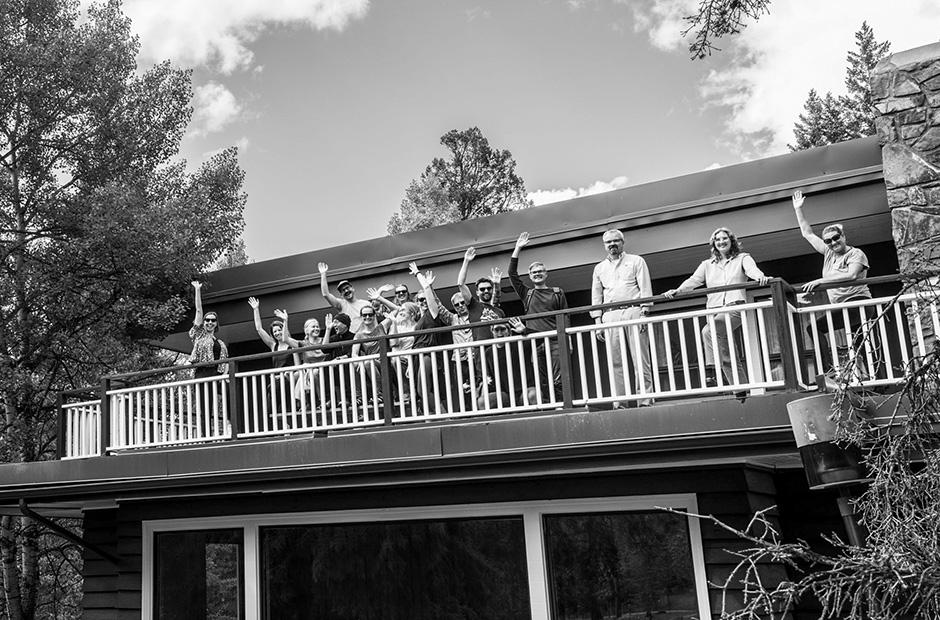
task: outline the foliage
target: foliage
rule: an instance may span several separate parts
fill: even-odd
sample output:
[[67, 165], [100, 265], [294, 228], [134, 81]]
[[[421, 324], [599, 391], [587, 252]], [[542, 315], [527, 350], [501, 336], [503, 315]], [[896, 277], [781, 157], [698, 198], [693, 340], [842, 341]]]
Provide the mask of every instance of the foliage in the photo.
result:
[[712, 42], [717, 39], [740, 33], [746, 26], [748, 20], [758, 21], [762, 15], [769, 14], [768, 6], [772, 0], [700, 0], [698, 12], [684, 18], [688, 25], [681, 35], [685, 36], [694, 31], [693, 42], [688, 46], [691, 59], [702, 59], [711, 55], [712, 51], [721, 51]]
[[441, 137], [441, 143], [451, 152], [448, 158], [434, 158], [419, 180], [412, 181], [407, 190], [400, 211], [392, 216], [388, 224], [389, 233], [393, 234], [422, 229], [446, 223], [493, 215], [531, 206], [527, 200], [524, 182], [515, 172], [516, 163], [509, 150], [492, 148], [478, 127], [472, 127], [464, 131], [452, 130]]
[[[887, 396], [850, 387], [856, 364], [849, 363], [837, 379], [838, 389], [834, 396], [833, 415], [838, 424], [836, 438], [840, 445], [860, 448], [871, 480], [853, 504], [868, 537], [860, 547], [844, 542], [834, 535], [827, 538], [834, 549], [830, 552], [816, 551], [803, 541], [783, 542], [767, 511], [759, 512], [745, 530], [736, 530], [712, 517], [705, 517], [751, 543], [747, 549], [736, 553], [740, 562], [724, 584], [726, 591], [744, 586], [744, 607], [724, 610], [723, 619], [785, 618], [799, 600], [815, 597], [822, 606], [821, 619], [931, 620], [940, 617], [940, 434], [940, 361], [936, 347], [936, 335], [929, 328], [925, 337], [926, 355], [913, 357], [907, 366], [901, 391]], [[936, 285], [921, 281], [909, 284], [908, 290], [915, 291], [921, 300], [921, 325], [928, 326], [933, 322], [928, 304], [940, 301]], [[771, 586], [761, 579], [761, 566], [771, 561], [787, 565], [793, 579]], [[881, 317], [874, 317], [865, 331], [876, 334]], [[855, 349], [862, 356], [865, 349], [858, 340]], [[893, 306], [887, 307], [884, 314], [893, 316]]]
[[231, 249], [225, 252], [222, 256], [212, 267], [212, 271], [247, 265], [253, 262], [247, 251], [245, 242], [243, 238], [239, 237]]
[[[242, 173], [234, 149], [224, 150], [192, 173], [176, 156], [192, 112], [190, 74], [163, 63], [139, 73], [136, 66], [137, 42], [116, 0], [89, 9], [87, 19], [80, 15], [78, 0], [12, 0], [0, 14], [0, 298], [0, 460], [25, 461], [48, 457], [54, 445], [55, 392], [92, 383], [103, 373], [134, 370], [149, 364], [155, 352], [146, 342], [161, 338], [183, 317], [188, 281], [229, 249], [243, 227]], [[3, 587], [9, 618], [33, 618], [39, 606], [39, 530], [28, 521], [4, 516], [0, 525]]]
[[810, 90], [804, 109], [794, 127], [796, 143], [790, 146], [791, 151], [802, 150], [875, 134], [874, 114], [869, 77], [877, 62], [889, 53], [890, 42], [878, 42], [875, 38], [873, 29], [864, 21], [855, 35], [857, 51], [848, 51], [845, 83], [848, 94], [836, 97], [829, 93], [821, 99], [815, 90]]
[[457, 221], [460, 219], [454, 206], [450, 201], [436, 174], [432, 173], [422, 174], [420, 179], [412, 180], [407, 189], [399, 212], [394, 214], [388, 222], [387, 229], [390, 235], [398, 234], [414, 230], [420, 230]]

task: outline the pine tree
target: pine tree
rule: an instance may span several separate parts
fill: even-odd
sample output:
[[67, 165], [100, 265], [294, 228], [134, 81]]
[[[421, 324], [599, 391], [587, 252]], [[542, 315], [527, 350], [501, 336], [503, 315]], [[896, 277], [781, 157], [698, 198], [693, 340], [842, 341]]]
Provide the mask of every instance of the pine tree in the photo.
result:
[[858, 51], [849, 51], [846, 59], [848, 63], [845, 81], [848, 93], [849, 131], [856, 136], [874, 135], [876, 131], [874, 124], [873, 106], [869, 80], [871, 72], [878, 61], [888, 55], [890, 48], [890, 42], [878, 42], [875, 38], [873, 29], [864, 21], [861, 28], [855, 35]]
[[846, 58], [847, 64], [845, 83], [849, 94], [836, 97], [830, 91], [821, 99], [815, 89], [810, 90], [803, 112], [794, 126], [795, 145], [788, 145], [793, 152], [875, 134], [874, 119], [869, 81], [870, 74], [876, 63], [888, 54], [890, 42], [879, 42], [875, 39], [873, 29], [864, 21], [860, 29], [855, 34], [857, 51], [849, 51]]

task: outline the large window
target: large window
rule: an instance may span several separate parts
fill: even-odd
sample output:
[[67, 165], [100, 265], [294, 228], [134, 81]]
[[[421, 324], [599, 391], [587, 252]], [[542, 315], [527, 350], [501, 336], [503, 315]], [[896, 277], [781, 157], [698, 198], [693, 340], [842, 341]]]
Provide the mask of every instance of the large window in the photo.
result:
[[694, 495], [655, 496], [520, 502], [304, 513], [270, 514], [144, 522], [143, 620], [201, 617], [228, 620], [432, 620], [495, 619], [570, 620], [662, 618], [666, 620], [710, 617], [698, 521], [681, 515], [653, 509], [658, 505], [696, 512]]
[[262, 618], [273, 620], [350, 620], [354, 619], [409, 620], [440, 620], [474, 618], [517, 620], [530, 618], [523, 523], [521, 518], [446, 520], [278, 527], [261, 529]]
[[225, 529], [182, 532], [159, 532], [154, 535], [154, 566], [155, 580], [154, 617], [158, 620], [188, 620], [196, 617], [211, 620], [240, 620], [243, 616], [243, 537], [240, 529]]
[[693, 564], [690, 550], [687, 517], [663, 512], [621, 512], [623, 513], [544, 515], [544, 532], [552, 617], [556, 620], [576, 620], [592, 618], [642, 619], [655, 617], [664, 620], [689, 619], [698, 616]]

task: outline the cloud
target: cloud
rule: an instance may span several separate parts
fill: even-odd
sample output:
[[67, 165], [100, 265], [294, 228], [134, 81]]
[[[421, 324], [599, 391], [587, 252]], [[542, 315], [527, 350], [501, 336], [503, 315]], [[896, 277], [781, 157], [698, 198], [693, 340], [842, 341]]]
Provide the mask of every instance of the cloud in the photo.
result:
[[569, 187], [560, 189], [538, 190], [527, 193], [527, 198], [533, 202], [536, 206], [572, 199], [578, 197], [602, 193], [622, 188], [628, 186], [628, 178], [625, 176], [619, 176], [609, 181], [597, 181], [586, 187], [580, 187], [577, 190]]
[[[855, 49], [854, 34], [865, 20], [874, 28], [876, 39], [892, 41], [892, 51], [900, 51], [937, 41], [940, 5], [933, 0], [912, 0], [902, 3], [887, 3], [880, 0], [829, 0], [812, 4], [777, 1], [770, 5], [770, 14], [751, 24], [739, 35], [716, 43], [724, 49], [714, 55], [710, 63], [721, 65], [707, 74], [700, 86], [700, 94], [708, 105], [717, 106], [726, 112], [726, 138], [738, 147], [747, 158], [785, 152], [787, 143], [793, 141], [792, 127], [803, 107], [808, 91], [813, 88], [820, 92], [843, 93], [847, 51]], [[652, 45], [662, 49], [686, 50], [687, 42], [676, 38], [682, 14], [689, 14], [689, 3], [684, 0], [649, 0], [634, 9], [638, 29], [646, 31]]]
[[683, 38], [681, 33], [688, 27], [683, 17], [696, 12], [698, 2], [694, 0], [655, 0], [651, 1], [625, 0], [618, 0], [623, 4], [628, 4], [633, 13], [634, 21], [634, 31], [640, 33], [646, 32], [651, 44], [659, 50], [669, 51], [679, 48], [687, 49], [688, 43]]
[[315, 30], [343, 30], [351, 20], [362, 18], [368, 10], [369, 0], [125, 0], [124, 10], [133, 22], [133, 30], [140, 36], [142, 60], [146, 63], [168, 59], [186, 66], [211, 66], [226, 74], [239, 69], [251, 69], [254, 55], [248, 46], [268, 28], [274, 26], [300, 26]]
[[231, 92], [224, 86], [216, 82], [209, 82], [194, 89], [193, 100], [194, 112], [191, 127], [191, 133], [198, 136], [202, 136], [220, 131], [235, 120], [242, 111], [242, 107]]

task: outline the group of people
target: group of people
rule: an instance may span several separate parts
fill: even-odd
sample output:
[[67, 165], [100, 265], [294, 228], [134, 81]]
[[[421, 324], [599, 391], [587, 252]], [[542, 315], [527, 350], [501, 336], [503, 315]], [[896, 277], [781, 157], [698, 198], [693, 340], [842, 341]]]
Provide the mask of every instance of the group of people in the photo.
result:
[[[360, 298], [350, 280], [338, 281], [333, 295], [328, 284], [328, 264], [319, 262], [320, 292], [336, 313], [327, 314], [323, 327], [314, 317], [305, 321], [303, 340], [291, 337], [286, 310], [276, 310], [268, 332], [263, 325], [258, 299], [249, 298], [258, 335], [273, 354], [274, 367], [369, 356], [379, 352], [380, 340], [387, 336], [391, 351], [417, 350], [452, 343], [459, 345], [519, 334], [556, 331], [558, 312], [569, 308], [564, 289], [549, 285], [549, 272], [545, 264], [536, 260], [528, 266], [529, 285], [518, 274], [519, 256], [530, 240], [525, 231], [517, 239], [507, 268], [510, 283], [521, 301], [524, 315], [537, 315], [523, 320], [506, 316], [500, 306], [501, 270], [496, 268], [476, 280], [473, 294], [467, 284], [468, 270], [477, 253], [472, 246], [466, 250], [456, 283], [458, 291], [450, 297], [451, 310], [436, 296], [434, 274], [409, 264], [419, 286], [414, 295], [406, 283], [367, 289], [368, 299]], [[647, 327], [643, 322], [623, 323], [647, 316], [651, 303], [630, 303], [653, 297], [649, 267], [642, 256], [624, 252], [624, 233], [613, 228], [602, 235], [607, 256], [593, 267], [591, 305], [626, 304], [590, 311], [598, 325], [618, 324], [595, 332], [604, 341], [613, 377], [612, 396], [634, 396], [640, 406], [653, 404], [654, 387]], [[807, 294], [823, 284], [845, 281], [844, 286], [826, 288], [831, 303], [872, 297], [867, 286], [850, 282], [867, 276], [868, 261], [863, 251], [848, 245], [845, 232], [839, 224], [828, 225], [817, 237], [803, 214], [804, 197], [798, 190], [791, 198], [802, 236], [825, 258], [821, 277], [803, 285]], [[661, 294], [667, 298], [704, 286], [712, 289], [754, 281], [764, 285], [770, 280], [728, 227], [715, 229], [709, 240], [709, 255], [684, 282]], [[732, 308], [745, 303], [745, 293], [740, 287], [708, 293], [706, 308], [724, 308], [730, 320], [716, 320], [701, 331], [710, 378], [722, 373], [724, 384], [748, 382], [743, 354], [730, 352], [740, 338], [741, 311]], [[470, 374], [480, 377], [504, 376], [522, 361], [494, 355], [474, 355], [473, 346], [453, 348], [443, 369], [419, 351], [405, 371], [409, 377], [417, 377], [436, 401], [445, 400], [430, 387], [446, 383], [433, 373], [450, 373], [450, 383], [468, 391]], [[218, 316], [213, 312], [203, 312], [200, 283], [194, 282], [196, 316], [190, 334], [194, 346], [190, 361], [195, 364], [224, 360], [227, 355], [226, 345], [218, 337]], [[538, 389], [560, 391], [561, 375], [558, 338], [533, 339], [534, 359], [547, 361]], [[482, 381], [466, 398], [477, 398], [481, 407], [493, 397], [493, 386]], [[226, 372], [223, 364], [197, 366], [196, 378]], [[626, 350], [632, 359], [634, 390], [627, 389]], [[378, 372], [373, 356], [356, 364], [365, 364], [370, 373]], [[298, 380], [292, 393], [302, 392], [304, 382]], [[424, 331], [449, 326], [454, 330]], [[828, 322], [817, 327], [827, 333]], [[408, 399], [407, 389], [398, 396]], [[393, 298], [384, 295], [394, 290]]]

